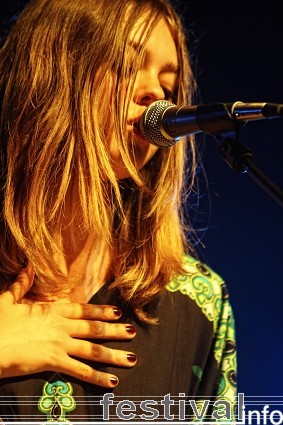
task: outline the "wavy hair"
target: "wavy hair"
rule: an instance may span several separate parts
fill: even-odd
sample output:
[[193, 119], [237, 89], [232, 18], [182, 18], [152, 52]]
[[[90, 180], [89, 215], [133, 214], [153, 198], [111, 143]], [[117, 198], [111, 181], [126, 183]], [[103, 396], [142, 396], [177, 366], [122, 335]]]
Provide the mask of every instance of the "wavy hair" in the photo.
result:
[[[193, 186], [196, 164], [196, 152], [193, 138], [189, 138], [169, 149], [159, 149], [152, 159], [139, 172], [135, 166], [133, 150], [126, 131], [126, 121], [129, 102], [132, 96], [135, 77], [141, 63], [146, 42], [152, 30], [162, 17], [166, 19], [176, 44], [180, 69], [176, 96], [179, 104], [189, 104], [194, 91], [194, 82], [189, 62], [186, 42], [181, 23], [172, 6], [164, 0], [35, 0], [24, 9], [11, 30], [0, 52], [0, 92], [1, 110], [0, 133], [1, 161], [1, 216], [0, 265], [2, 290], [8, 287], [22, 268], [29, 262], [35, 267], [36, 279], [29, 295], [43, 300], [61, 291], [64, 286], [79, 284], [67, 280], [55, 259], [57, 254], [64, 251], [61, 235], [64, 224], [64, 212], [67, 204], [71, 206], [73, 215], [80, 218], [78, 229], [69, 228], [74, 245], [78, 234], [93, 234], [107, 241], [113, 252], [112, 272], [115, 279], [112, 286], [118, 289], [124, 300], [131, 303], [141, 320], [149, 320], [145, 308], [155, 296], [160, 293], [170, 278], [182, 271], [182, 255], [191, 248], [185, 238], [186, 230], [182, 213], [182, 191], [185, 167], [189, 177], [186, 181], [187, 189]], [[108, 150], [109, 129], [105, 123], [109, 121], [112, 116], [119, 151], [130, 177], [120, 181], [115, 177]], [[139, 52], [131, 61], [131, 69], [127, 62], [127, 43], [136, 27], [138, 17], [144, 17]], [[47, 268], [59, 279], [48, 278]]]

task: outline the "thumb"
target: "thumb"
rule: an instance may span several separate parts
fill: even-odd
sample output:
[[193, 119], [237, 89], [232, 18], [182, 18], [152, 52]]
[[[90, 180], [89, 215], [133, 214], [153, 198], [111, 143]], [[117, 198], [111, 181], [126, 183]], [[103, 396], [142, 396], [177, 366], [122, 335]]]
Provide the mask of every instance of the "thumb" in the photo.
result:
[[31, 287], [33, 283], [35, 274], [32, 265], [29, 264], [27, 267], [20, 272], [15, 281], [9, 288], [7, 291], [12, 297], [13, 303], [19, 303]]

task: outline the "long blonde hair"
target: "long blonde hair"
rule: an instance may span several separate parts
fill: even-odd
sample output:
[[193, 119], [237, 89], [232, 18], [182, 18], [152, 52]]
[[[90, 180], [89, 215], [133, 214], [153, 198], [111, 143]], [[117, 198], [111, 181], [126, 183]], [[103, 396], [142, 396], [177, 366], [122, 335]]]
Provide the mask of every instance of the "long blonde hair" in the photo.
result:
[[[196, 162], [196, 156], [193, 137], [168, 149], [160, 149], [148, 164], [137, 172], [125, 131], [128, 104], [132, 94], [134, 77], [138, 69], [146, 40], [161, 17], [166, 19], [176, 43], [180, 68], [177, 96], [179, 104], [190, 103], [194, 84], [186, 47], [186, 42], [179, 19], [168, 2], [164, 0], [35, 0], [20, 15], [0, 52], [0, 74], [1, 118], [0, 133], [1, 155], [1, 210], [0, 267], [3, 290], [9, 286], [21, 269], [29, 262], [34, 266], [37, 276], [30, 295], [42, 299], [61, 290], [62, 281], [48, 281], [45, 271], [47, 266], [58, 276], [63, 274], [54, 260], [54, 252], [63, 252], [62, 241], [56, 237], [62, 228], [64, 217], [64, 207], [68, 198], [75, 214], [80, 211], [80, 231], [84, 234], [94, 233], [106, 239], [111, 246], [116, 260], [113, 271], [115, 278], [113, 285], [118, 288], [123, 298], [130, 302], [141, 319], [146, 319], [145, 306], [163, 289], [169, 278], [182, 271], [182, 254], [191, 247], [186, 242], [181, 206], [185, 159], [190, 155], [186, 167], [191, 177], [186, 189], [193, 184]], [[108, 129], [105, 124], [112, 115], [121, 155], [130, 175], [128, 179], [118, 181], [113, 170], [107, 148]], [[125, 60], [126, 46], [137, 20], [141, 16], [145, 16], [140, 52], [133, 61], [130, 72]], [[79, 193], [79, 207], [75, 202], [75, 190]]]

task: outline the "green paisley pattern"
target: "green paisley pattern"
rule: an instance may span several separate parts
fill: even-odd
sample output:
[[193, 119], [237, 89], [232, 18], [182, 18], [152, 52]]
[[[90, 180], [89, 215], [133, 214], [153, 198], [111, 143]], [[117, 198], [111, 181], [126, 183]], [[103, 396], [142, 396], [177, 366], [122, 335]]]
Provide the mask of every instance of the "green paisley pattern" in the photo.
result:
[[73, 390], [71, 384], [67, 382], [58, 381], [54, 382], [46, 382], [43, 388], [43, 394], [39, 401], [38, 406], [39, 410], [47, 415], [47, 422], [69, 422], [66, 418], [66, 413], [71, 411], [75, 409], [76, 405], [75, 400], [73, 396]]
[[185, 257], [184, 267], [187, 273], [188, 274], [177, 277], [177, 279], [170, 281], [167, 286], [167, 289], [172, 292], [179, 291], [184, 294], [189, 296], [193, 300], [195, 301], [207, 318], [208, 320], [213, 322], [214, 331], [216, 331], [222, 306], [222, 293], [221, 286], [224, 283], [218, 275], [198, 261], [191, 257]]
[[[236, 367], [235, 333], [233, 315], [229, 302], [225, 284], [220, 276], [199, 261], [189, 256], [184, 256], [184, 265], [187, 274], [178, 277], [170, 281], [166, 287], [167, 291], [174, 292], [178, 291], [194, 300], [205, 316], [213, 324], [215, 342], [214, 347], [214, 356], [217, 362], [219, 372], [217, 389], [213, 401], [220, 400], [224, 400], [228, 401], [234, 413], [235, 408], [236, 388], [236, 377], [235, 373]], [[76, 406], [72, 387], [70, 383], [59, 380], [55, 382], [46, 382], [43, 389], [43, 394], [39, 401], [38, 406], [39, 410], [47, 415], [47, 422], [69, 422], [65, 414], [74, 410]], [[199, 380], [204, 379], [203, 371], [200, 365], [193, 365], [192, 369], [194, 374]], [[201, 406], [204, 401], [199, 399], [198, 406], [201, 412]], [[227, 420], [224, 416], [223, 420]]]
[[[218, 379], [218, 387], [216, 390], [216, 397], [213, 401], [220, 400], [225, 400], [229, 402], [234, 413], [235, 408], [236, 388], [236, 358], [235, 331], [233, 313], [229, 301], [226, 287], [222, 278], [209, 268], [194, 258], [186, 256], [184, 259], [184, 264], [187, 274], [169, 282], [166, 288], [172, 292], [179, 291], [183, 294], [188, 295], [191, 299], [195, 301], [209, 321], [213, 323], [214, 334], [215, 338], [214, 355], [218, 365], [219, 374]], [[194, 374], [196, 374], [196, 367], [194, 364], [193, 369]]]

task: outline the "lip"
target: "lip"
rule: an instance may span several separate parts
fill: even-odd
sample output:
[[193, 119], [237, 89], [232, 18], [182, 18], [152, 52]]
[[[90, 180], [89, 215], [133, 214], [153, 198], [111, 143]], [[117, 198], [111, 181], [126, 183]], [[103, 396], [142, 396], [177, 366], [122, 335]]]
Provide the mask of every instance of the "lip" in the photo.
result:
[[141, 118], [141, 116], [138, 117], [129, 119], [128, 118], [127, 123], [128, 125], [133, 126], [136, 128], [139, 128], [139, 122]]
[[145, 139], [142, 134], [140, 130], [139, 123], [140, 117], [133, 119], [127, 121], [127, 127], [129, 132], [133, 134], [137, 138], [145, 140]]

